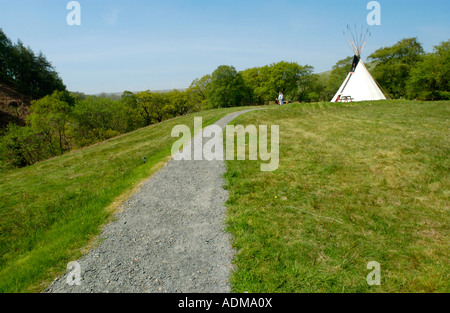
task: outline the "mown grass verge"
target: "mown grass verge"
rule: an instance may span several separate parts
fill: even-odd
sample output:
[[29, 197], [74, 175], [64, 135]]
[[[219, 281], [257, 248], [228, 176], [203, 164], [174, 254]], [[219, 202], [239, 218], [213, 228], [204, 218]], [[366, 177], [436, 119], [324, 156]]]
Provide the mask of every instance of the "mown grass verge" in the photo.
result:
[[[235, 120], [232, 124], [251, 125], [280, 125], [280, 167], [275, 172], [260, 172], [260, 161], [227, 161], [227, 172], [225, 176], [230, 193], [227, 225], [237, 251], [235, 262], [236, 268], [232, 278], [233, 291], [238, 292], [379, 292], [449, 292], [450, 273], [449, 254], [450, 142], [449, 134], [450, 102], [381, 101], [381, 102], [349, 104], [294, 104], [246, 114]], [[381, 267], [381, 286], [368, 286], [366, 278], [373, 269], [367, 269], [368, 262], [377, 261]]]
[[[82, 255], [83, 247], [91, 243], [100, 232], [102, 227], [111, 217], [125, 195], [131, 193], [141, 181], [149, 177], [169, 160], [172, 144], [178, 138], [171, 138], [172, 127], [179, 124], [187, 125], [193, 129], [194, 116], [203, 117], [203, 127], [211, 124], [227, 114], [244, 108], [234, 108], [206, 111], [178, 118], [145, 128], [136, 131], [81, 150], [74, 151], [62, 156], [29, 167], [0, 174], [0, 292], [40, 292], [58, 275], [64, 272], [68, 262], [78, 259]], [[146, 164], [142, 161], [146, 156]]]

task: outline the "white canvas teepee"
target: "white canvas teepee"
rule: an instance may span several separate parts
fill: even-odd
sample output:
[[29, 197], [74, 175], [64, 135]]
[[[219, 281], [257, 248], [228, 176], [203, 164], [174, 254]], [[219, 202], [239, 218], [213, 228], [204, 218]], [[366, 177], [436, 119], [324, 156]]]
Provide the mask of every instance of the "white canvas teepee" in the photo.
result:
[[331, 102], [369, 101], [383, 100], [387, 99], [369, 72], [362, 60], [360, 56], [370, 34], [367, 29], [365, 36], [360, 35], [359, 39], [357, 34], [356, 37], [352, 34], [353, 42], [348, 36], [347, 38], [355, 54], [351, 70], [347, 77], [333, 98]]

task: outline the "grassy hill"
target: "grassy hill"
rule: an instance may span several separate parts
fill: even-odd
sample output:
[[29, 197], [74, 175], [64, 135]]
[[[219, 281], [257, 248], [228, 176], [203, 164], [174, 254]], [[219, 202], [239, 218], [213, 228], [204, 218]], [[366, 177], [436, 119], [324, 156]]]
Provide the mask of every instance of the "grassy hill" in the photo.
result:
[[[450, 199], [450, 143], [449, 132], [450, 102], [428, 102], [383, 101], [351, 104], [297, 104], [242, 115], [233, 123], [245, 125], [280, 125], [280, 167], [276, 172], [260, 172], [260, 162], [242, 161], [227, 161], [227, 187], [230, 191], [228, 227], [235, 239], [234, 246], [239, 251], [235, 260], [237, 269], [231, 281], [235, 292], [448, 292], [450, 273], [449, 207]], [[371, 271], [366, 265], [373, 260], [381, 265], [381, 286], [369, 286], [365, 280]]]
[[[82, 252], [82, 248], [98, 235], [102, 225], [106, 222], [124, 199], [137, 188], [139, 182], [147, 178], [164, 165], [170, 155], [172, 143], [177, 139], [171, 137], [172, 128], [179, 124], [189, 125], [193, 129], [193, 115], [188, 115], [139, 130], [84, 149], [71, 152], [67, 154], [29, 167], [0, 174], [0, 262], [0, 292], [20, 292], [39, 291], [45, 288], [58, 274], [63, 273], [68, 262], [78, 259]], [[194, 115], [203, 117], [205, 126], [232, 112], [243, 108], [209, 110]], [[145, 165], [142, 157], [147, 158]]]
[[[228, 203], [228, 230], [234, 235], [234, 245], [238, 252], [235, 262], [237, 269], [232, 278], [233, 290], [239, 292], [420, 292], [449, 291], [449, 186], [450, 151], [449, 130], [450, 102], [381, 101], [369, 103], [337, 104], [326, 103], [273, 106], [267, 110], [252, 112], [238, 118], [234, 124], [280, 125], [280, 168], [274, 172], [260, 172], [260, 161], [228, 161], [226, 178], [230, 196]], [[59, 274], [63, 273], [68, 262], [78, 259], [124, 200], [138, 188], [140, 183], [166, 164], [174, 138], [170, 138], [171, 129], [178, 124], [193, 125], [193, 114], [141, 129], [135, 132], [22, 169], [0, 174], [0, 292], [26, 292], [41, 291]], [[381, 263], [382, 286], [367, 286], [367, 265], [371, 260]], [[194, 115], [203, 117], [205, 126], [232, 112], [243, 108], [209, 110]]]

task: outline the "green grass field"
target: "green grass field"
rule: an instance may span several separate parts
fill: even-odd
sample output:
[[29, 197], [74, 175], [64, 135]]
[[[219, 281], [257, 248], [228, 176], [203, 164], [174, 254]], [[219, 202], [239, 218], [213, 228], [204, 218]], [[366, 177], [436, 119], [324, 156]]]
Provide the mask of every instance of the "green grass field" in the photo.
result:
[[[450, 102], [425, 103], [421, 102], [385, 101], [381, 102], [350, 104], [295, 104], [247, 114], [238, 118], [232, 124], [251, 125], [280, 125], [280, 168], [274, 172], [260, 172], [260, 161], [228, 161], [227, 186], [230, 192], [228, 222], [228, 228], [234, 237], [234, 246], [238, 252], [235, 260], [236, 270], [232, 278], [233, 291], [238, 292], [424, 292], [450, 292], [449, 240], [450, 156]], [[366, 279], [371, 270], [366, 267], [373, 260], [381, 265], [381, 286], [368, 286]]]
[[[243, 108], [233, 108], [207, 111], [186, 116], [141, 129], [132, 133], [34, 165], [29, 167], [0, 174], [0, 264], [0, 292], [33, 292], [42, 291], [59, 274], [64, 273], [67, 263], [80, 257], [85, 246], [91, 243], [101, 230], [101, 226], [107, 222], [123, 200], [138, 187], [140, 182], [149, 177], [166, 163], [171, 152], [171, 147], [176, 138], [171, 138], [171, 132], [174, 125], [185, 124], [193, 129], [194, 116], [203, 116], [203, 126], [210, 124], [227, 114]], [[145, 165], [142, 157], [147, 157]]]
[[[346, 104], [294, 104], [246, 114], [238, 118], [233, 124], [280, 125], [280, 168], [274, 172], [261, 172], [258, 161], [227, 161], [226, 187], [230, 192], [227, 227], [234, 237], [234, 245], [238, 252], [235, 261], [237, 268], [232, 278], [233, 292], [449, 292], [449, 152], [450, 148], [449, 133], [450, 102], [423, 103], [419, 102], [385, 101], [370, 103]], [[65, 272], [66, 263], [79, 258], [94, 241], [104, 224], [110, 220], [122, 201], [139, 188], [139, 184], [164, 165], [176, 138], [170, 138], [171, 129], [178, 124], [193, 125], [193, 116], [202, 116], [205, 126], [232, 112], [246, 108], [207, 111], [164, 122], [30, 167], [0, 174], [0, 292], [40, 292], [58, 275]], [[381, 286], [367, 286], [366, 278], [370, 271], [366, 267], [371, 260], [381, 264]], [[142, 157], [147, 157], [147, 163], [143, 164]]]

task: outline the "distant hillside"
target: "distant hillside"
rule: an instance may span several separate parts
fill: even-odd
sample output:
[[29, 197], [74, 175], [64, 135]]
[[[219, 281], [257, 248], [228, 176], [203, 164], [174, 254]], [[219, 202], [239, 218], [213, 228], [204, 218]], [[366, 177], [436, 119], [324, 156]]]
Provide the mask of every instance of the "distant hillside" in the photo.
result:
[[[93, 96], [96, 96], [106, 98], [110, 98], [114, 100], [120, 99], [123, 93], [124, 92], [118, 92], [108, 93], [102, 92], [104, 93], [93, 94]], [[166, 93], [175, 90], [181, 91], [182, 92], [187, 90], [187, 88], [177, 88], [175, 89], [156, 90], [152, 90], [152, 92], [159, 93]], [[141, 92], [143, 91], [133, 91], [131, 92], [135, 94]]]
[[329, 70], [329, 71], [318, 73], [317, 74], [319, 77], [325, 80], [326, 78], [327, 80], [330, 75], [332, 71], [333, 70]]
[[[327, 79], [331, 73], [333, 71], [331, 70], [323, 72], [320, 73], [316, 73], [322, 78]], [[376, 62], [371, 62], [365, 63], [364, 61], [364, 63], [369, 71], [371, 71], [375, 68], [376, 64]]]

